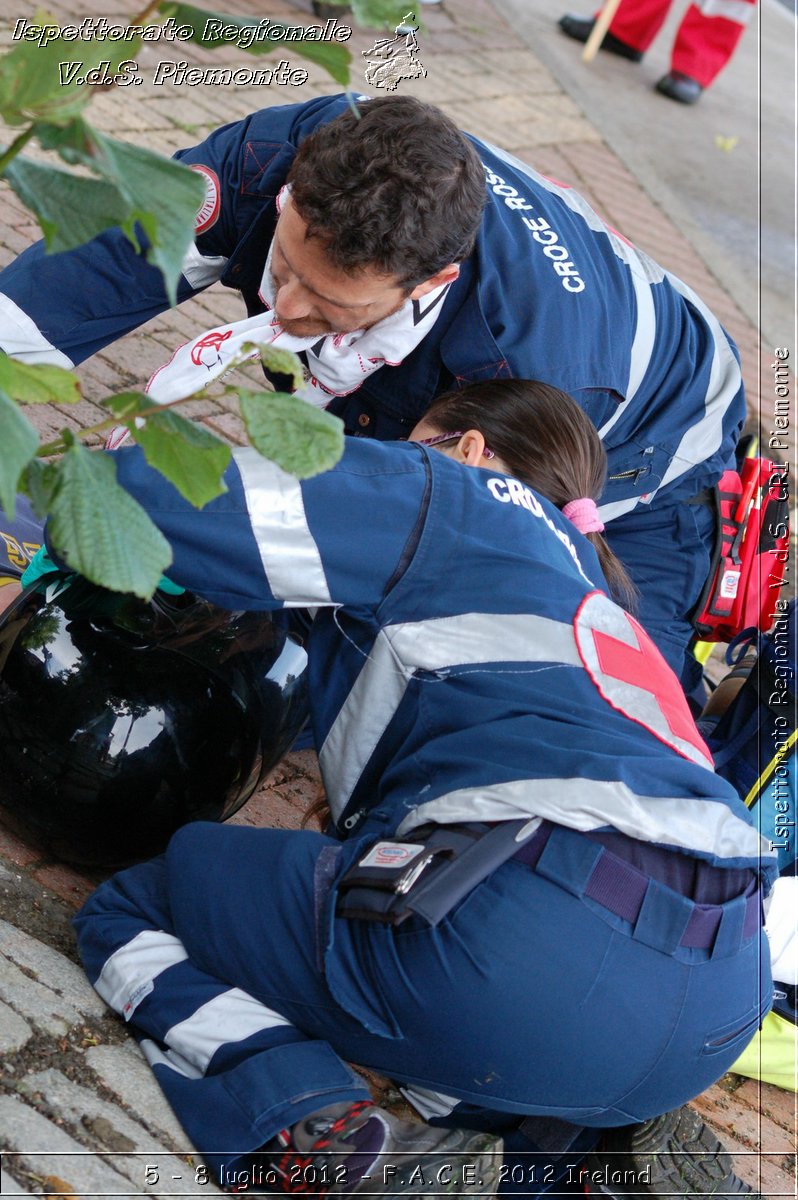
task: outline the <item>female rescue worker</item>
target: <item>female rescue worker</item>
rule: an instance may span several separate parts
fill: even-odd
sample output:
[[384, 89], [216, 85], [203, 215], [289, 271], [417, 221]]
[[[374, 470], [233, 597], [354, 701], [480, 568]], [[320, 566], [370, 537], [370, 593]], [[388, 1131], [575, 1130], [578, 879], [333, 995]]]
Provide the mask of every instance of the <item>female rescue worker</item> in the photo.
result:
[[[164, 856], [120, 873], [99, 887], [76, 918], [80, 952], [96, 991], [130, 1023], [187, 1133], [228, 1188], [312, 1194], [489, 1194], [504, 1182], [497, 1134], [537, 1115], [558, 1130], [629, 1125], [679, 1106], [719, 1078], [753, 1035], [771, 1001], [768, 952], [761, 928], [759, 886], [770, 879], [772, 859], [732, 788], [714, 774], [675, 677], [636, 620], [609, 598], [594, 543], [601, 528], [593, 504], [603, 484], [603, 451], [591, 423], [566, 395], [544, 385], [506, 381], [473, 385], [435, 405], [406, 445], [349, 439], [337, 467], [300, 483], [249, 449], [237, 450], [226, 478], [229, 491], [198, 513], [132, 449], [117, 454], [118, 477], [172, 541], [173, 580], [232, 610], [318, 606], [310, 643], [312, 718], [335, 829], [332, 833], [190, 824], [177, 832]], [[403, 1083], [427, 1115], [446, 1113], [451, 1128], [400, 1121], [376, 1106], [346, 1061], [368, 1066]], [[538, 1160], [529, 1161], [526, 1192], [548, 1182]], [[611, 584], [622, 592], [624, 578], [599, 542]]]

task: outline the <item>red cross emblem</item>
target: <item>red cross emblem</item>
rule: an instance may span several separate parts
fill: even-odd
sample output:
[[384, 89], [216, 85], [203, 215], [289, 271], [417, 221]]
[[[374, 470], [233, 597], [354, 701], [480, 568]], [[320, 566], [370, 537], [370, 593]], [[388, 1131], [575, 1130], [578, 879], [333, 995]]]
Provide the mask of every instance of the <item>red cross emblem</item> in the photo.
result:
[[574, 624], [578, 650], [584, 666], [603, 697], [617, 710], [646, 728], [659, 739], [692, 761], [712, 767], [712, 758], [694, 723], [678, 680], [649, 636], [637, 622], [599, 591], [587, 596], [577, 613]]

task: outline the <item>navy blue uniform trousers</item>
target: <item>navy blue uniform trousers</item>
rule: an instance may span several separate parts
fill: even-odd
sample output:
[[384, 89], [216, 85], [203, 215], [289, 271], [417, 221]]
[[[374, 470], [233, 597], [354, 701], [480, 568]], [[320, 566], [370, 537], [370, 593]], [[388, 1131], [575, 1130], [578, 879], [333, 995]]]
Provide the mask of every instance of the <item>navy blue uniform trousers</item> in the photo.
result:
[[718, 934], [713, 951], [657, 948], [672, 939], [666, 902], [636, 928], [577, 891], [581, 836], [565, 830], [558, 850], [548, 854], [548, 876], [510, 860], [476, 888], [434, 929], [413, 918], [398, 927], [334, 917], [330, 883], [362, 851], [364, 839], [343, 843], [312, 831], [262, 830], [195, 823], [176, 832], [165, 855], [117, 874], [98, 888], [76, 918], [79, 948], [89, 977], [107, 1001], [129, 1019], [172, 1106], [191, 1139], [222, 1179], [235, 1179], [236, 1162], [284, 1127], [331, 1103], [365, 1098], [367, 1089], [345, 1062], [368, 1066], [399, 1081], [442, 1092], [456, 1103], [446, 1123], [485, 1124], [476, 1114], [505, 1114], [508, 1129], [529, 1113], [596, 1127], [633, 1123], [683, 1104], [721, 1076], [753, 1035], [769, 1005], [771, 987], [767, 944], [761, 932], [741, 943], [739, 921], [729, 921], [737, 939]]

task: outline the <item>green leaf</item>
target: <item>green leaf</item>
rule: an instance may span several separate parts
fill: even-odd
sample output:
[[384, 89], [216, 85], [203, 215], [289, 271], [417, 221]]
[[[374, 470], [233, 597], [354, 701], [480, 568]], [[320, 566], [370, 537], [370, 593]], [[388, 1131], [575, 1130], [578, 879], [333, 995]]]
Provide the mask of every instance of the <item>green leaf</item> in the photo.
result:
[[125, 392], [105, 398], [100, 403], [102, 408], [107, 408], [115, 418], [122, 420], [136, 416], [141, 412], [151, 409], [154, 404], [152, 398], [142, 393], [134, 392]]
[[[206, 47], [234, 47], [255, 55], [268, 54], [278, 49], [289, 50], [323, 67], [336, 82], [345, 86], [349, 84], [351, 55], [343, 45], [334, 41], [310, 40], [294, 31], [324, 27], [324, 22], [315, 21], [314, 25], [288, 25], [283, 22], [266, 19], [262, 22], [254, 18], [235, 16], [202, 9], [176, 0], [162, 0], [158, 8], [159, 14], [167, 18], [172, 17], [177, 25], [193, 28], [193, 36], [187, 40]], [[268, 34], [269, 29], [277, 26], [287, 29], [288, 37], [272, 39]]]
[[[135, 59], [141, 44], [141, 38], [124, 41], [111, 41], [101, 38], [66, 40], [59, 35], [57, 21], [49, 13], [38, 10], [28, 28], [35, 26], [41, 29], [38, 41], [22, 41], [0, 60], [0, 114], [8, 125], [15, 126], [41, 119], [55, 123], [66, 123], [82, 111], [92, 96], [91, 78], [85, 83], [87, 72], [99, 69], [102, 77], [110, 79], [117, 74], [121, 63]], [[80, 64], [77, 72], [71, 64]]]
[[45, 462], [35, 457], [28, 464], [20, 484], [20, 489], [26, 493], [30, 500], [35, 514], [40, 520], [44, 520], [50, 510], [59, 481], [59, 472], [56, 464]]
[[148, 600], [173, 559], [169, 544], [140, 505], [116, 482], [116, 468], [112, 455], [89, 451], [68, 433], [68, 449], [58, 463], [59, 482], [53, 498], [48, 534], [56, 551], [69, 567], [93, 582], [114, 591], [131, 593]]
[[265, 457], [274, 462], [284, 470], [301, 479], [313, 476], [333, 467], [342, 456], [344, 445], [343, 424], [340, 419], [325, 411], [318, 409], [291, 395], [281, 393], [240, 391], [239, 395], [241, 415], [252, 445]]
[[[257, 350], [263, 365], [266, 369], [277, 374], [289, 376], [291, 380], [291, 386], [295, 389], [302, 385], [304, 378], [302, 365], [297, 355], [291, 351], [269, 345], [253, 342], [243, 344], [240, 351], [242, 356], [247, 355], [250, 351]], [[238, 391], [234, 388], [229, 390]]]
[[130, 206], [115, 187], [103, 181], [78, 176], [51, 166], [34, 162], [19, 156], [7, 168], [5, 178], [23, 202], [34, 214], [42, 230], [48, 252], [66, 251], [83, 244], [111, 226], [124, 225], [130, 214]]
[[132, 436], [142, 448], [148, 463], [168, 479], [187, 500], [197, 508], [201, 508], [212, 499], [228, 491], [222, 477], [231, 457], [231, 448], [208, 430], [171, 411], [165, 411], [147, 416], [143, 427], [130, 426]]
[[64, 161], [72, 165], [84, 165], [94, 169], [94, 160], [97, 153], [94, 128], [79, 116], [64, 125], [58, 125], [46, 122], [38, 122], [36, 126], [36, 136], [43, 149], [56, 151]]
[[35, 454], [39, 444], [39, 438], [36, 431], [7, 393], [0, 386], [0, 445], [2, 449], [0, 456], [0, 503], [12, 520], [14, 516], [16, 497], [21, 474]]
[[99, 132], [82, 120], [76, 120], [62, 130], [47, 126], [38, 131], [44, 149], [54, 149], [68, 162], [87, 166], [116, 190], [126, 208], [126, 216], [119, 223], [135, 246], [140, 245], [136, 223], [140, 225], [147, 239], [146, 258], [162, 271], [170, 303], [176, 303], [176, 288], [184, 256], [193, 242], [194, 219], [205, 195], [205, 182], [199, 174], [178, 162], [137, 146], [119, 141]]
[[91, 161], [92, 168], [116, 188], [129, 204], [131, 212], [123, 227], [133, 242], [137, 240], [134, 223], [139, 222], [149, 243], [146, 252], [146, 259], [162, 271], [170, 304], [176, 304], [176, 288], [185, 254], [193, 243], [194, 218], [205, 196], [205, 182], [201, 176], [184, 165], [136, 146], [124, 143], [93, 130], [92, 134], [95, 151]]
[[63, 172], [14, 159], [9, 169], [9, 180], [27, 204], [38, 214], [50, 246], [60, 249], [80, 244], [109, 226], [120, 225], [136, 248], [140, 248], [140, 231], [146, 235], [146, 259], [162, 271], [170, 303], [176, 303], [176, 288], [185, 254], [193, 242], [194, 219], [206, 193], [203, 177], [180, 163], [139, 147], [105, 136], [79, 118], [62, 127], [44, 123], [36, 129], [43, 148], [56, 150], [65, 161], [87, 167], [102, 180], [89, 180]]
[[45, 364], [28, 364], [10, 358], [0, 350], [0, 387], [19, 403], [36, 404], [48, 403], [65, 404], [77, 402], [81, 399], [81, 389], [79, 380], [69, 370]]
[[420, 25], [417, 0], [350, 0], [350, 5], [354, 19], [361, 26], [378, 28], [387, 25], [394, 28], [408, 18], [420, 29]]

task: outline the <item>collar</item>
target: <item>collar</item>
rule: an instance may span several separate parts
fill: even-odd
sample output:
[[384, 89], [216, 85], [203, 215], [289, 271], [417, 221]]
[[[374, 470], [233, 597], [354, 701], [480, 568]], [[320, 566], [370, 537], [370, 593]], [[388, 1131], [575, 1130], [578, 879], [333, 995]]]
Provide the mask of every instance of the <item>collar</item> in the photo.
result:
[[459, 277], [451, 286], [435, 325], [411, 354], [397, 367], [386, 367], [375, 373], [358, 391], [358, 398], [372, 402], [377, 409], [386, 411], [405, 425], [413, 425], [427, 409], [434, 398], [447, 388], [493, 378], [510, 378], [511, 372], [496, 343], [481, 308], [476, 278], [474, 256], [462, 263]]

